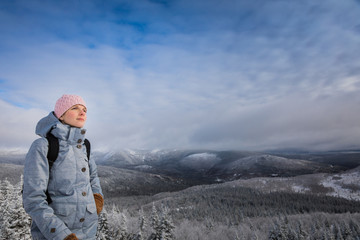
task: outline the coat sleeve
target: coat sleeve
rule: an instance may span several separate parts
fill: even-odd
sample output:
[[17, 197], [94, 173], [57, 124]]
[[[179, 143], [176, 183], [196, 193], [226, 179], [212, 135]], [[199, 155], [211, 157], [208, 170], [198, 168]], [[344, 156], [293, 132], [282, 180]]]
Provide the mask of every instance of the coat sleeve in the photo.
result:
[[41, 138], [34, 141], [29, 150], [26, 156], [24, 170], [23, 202], [25, 210], [30, 216], [34, 222], [46, 239], [62, 240], [71, 233], [62, 220], [61, 220], [55, 215], [53, 209], [48, 204], [46, 200], [46, 194], [49, 178], [49, 167], [47, 158], [48, 144], [47, 140], [45, 138]]
[[98, 176], [97, 167], [95, 162], [93, 158], [90, 158], [89, 162], [90, 174], [90, 181], [92, 190], [95, 195], [97, 193], [102, 195], [103, 196], [102, 190], [100, 185], [100, 181]]

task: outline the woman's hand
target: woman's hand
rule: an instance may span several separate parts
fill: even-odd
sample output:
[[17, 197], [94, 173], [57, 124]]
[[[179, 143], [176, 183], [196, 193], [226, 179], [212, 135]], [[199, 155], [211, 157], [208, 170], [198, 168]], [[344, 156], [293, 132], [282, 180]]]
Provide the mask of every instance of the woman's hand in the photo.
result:
[[69, 235], [63, 240], [78, 240], [78, 239], [74, 233], [73, 233]]
[[97, 212], [98, 216], [99, 215], [103, 208], [104, 202], [104, 200], [101, 194], [97, 193], [95, 193], [94, 196], [96, 206]]

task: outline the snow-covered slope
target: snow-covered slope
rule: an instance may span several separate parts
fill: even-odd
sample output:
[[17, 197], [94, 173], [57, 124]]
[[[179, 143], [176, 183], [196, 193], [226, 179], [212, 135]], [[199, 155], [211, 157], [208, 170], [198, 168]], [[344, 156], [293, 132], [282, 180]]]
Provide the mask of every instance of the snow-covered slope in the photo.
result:
[[0, 163], [18, 164], [20, 165], [24, 164], [25, 160], [26, 152], [23, 150], [3, 150], [1, 151], [0, 152]]
[[170, 176], [185, 177], [188, 179], [199, 180], [209, 182], [234, 180], [239, 178], [243, 178], [267, 176], [294, 176], [302, 174], [308, 174], [320, 172], [329, 172], [327, 173], [337, 172], [344, 169], [337, 166], [334, 167], [329, 164], [321, 163], [300, 159], [282, 157], [263, 153], [232, 151], [207, 151], [185, 150], [166, 150], [140, 151], [126, 150], [100, 155], [102, 154], [94, 155], [98, 164], [103, 165], [136, 170], [152, 173], [156, 173], [165, 174]]
[[216, 165], [217, 164], [221, 162], [221, 160], [216, 154], [210, 153], [205, 153], [207, 152], [203, 153], [197, 153], [187, 156], [179, 161], [180, 165], [197, 171], [206, 171], [210, 169]]
[[264, 154], [266, 155], [258, 155], [246, 157], [235, 161], [227, 165], [227, 169], [231, 170], [238, 169], [250, 169], [258, 166], [269, 167], [275, 167], [278, 169], [287, 169], [306, 168], [312, 166], [311, 162], [303, 160], [293, 159], [292, 159]]
[[323, 186], [329, 189], [331, 189], [327, 194], [327, 195], [336, 196], [340, 196], [349, 199], [356, 200], [360, 201], [360, 167], [356, 168], [343, 173], [331, 175], [326, 177], [322, 180], [320, 182]]
[[224, 183], [224, 185], [239, 186], [254, 188], [266, 193], [273, 192], [285, 192], [306, 193], [324, 195], [339, 197], [354, 200], [360, 201], [360, 167], [340, 173], [334, 174], [323, 173], [304, 175], [294, 177], [282, 178], [261, 177], [248, 179], [244, 180], [242, 179]]
[[4, 180], [6, 179], [12, 183], [13, 184], [14, 184], [20, 181], [20, 177], [23, 173], [23, 166], [21, 165], [10, 164], [4, 163], [0, 163], [0, 180]]
[[244, 157], [221, 166], [221, 168], [215, 168], [218, 175], [229, 176], [233, 174], [234, 175], [245, 177], [256, 176], [294, 176], [298, 175], [315, 173], [320, 172], [329, 172], [336, 171], [333, 166], [306, 160], [294, 159], [270, 155], [268, 154], [260, 154], [251, 156]]

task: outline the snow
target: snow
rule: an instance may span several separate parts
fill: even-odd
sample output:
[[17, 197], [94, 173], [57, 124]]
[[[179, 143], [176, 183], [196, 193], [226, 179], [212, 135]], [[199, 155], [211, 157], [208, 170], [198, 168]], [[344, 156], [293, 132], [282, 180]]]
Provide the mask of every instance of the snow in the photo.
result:
[[322, 181], [321, 180], [321, 184], [325, 187], [332, 189], [331, 193], [327, 193], [327, 195], [332, 196], [342, 197], [351, 200], [355, 200], [360, 201], [360, 186], [357, 190], [353, 188], [347, 187], [345, 186], [359, 186], [360, 177], [360, 171], [354, 171], [352, 172], [348, 172], [346, 173], [329, 176]]
[[7, 157], [17, 155], [25, 155], [28, 151], [28, 147], [27, 149], [23, 148], [13, 148], [9, 149], [0, 149], [0, 156]]
[[186, 157], [181, 160], [180, 163], [185, 166], [193, 169], [202, 170], [207, 170], [211, 168], [218, 163], [221, 162], [221, 159], [217, 157], [217, 155], [216, 154], [208, 153], [196, 153], [198, 154], [193, 154]]
[[276, 166], [276, 168], [281, 169], [287, 169], [306, 168], [311, 167], [312, 164], [310, 162], [302, 160], [297, 160], [281, 157], [264, 154], [263, 155], [259, 155], [244, 157], [237, 160], [229, 164], [228, 165], [228, 169], [234, 170], [239, 169], [249, 169], [257, 165], [268, 166]]
[[301, 185], [293, 185], [292, 188], [293, 191], [297, 193], [305, 193], [310, 191], [310, 188], [305, 187]]
[[140, 170], [149, 170], [153, 168], [152, 166], [148, 165], [138, 165], [140, 166], [136, 166], [135, 169]]

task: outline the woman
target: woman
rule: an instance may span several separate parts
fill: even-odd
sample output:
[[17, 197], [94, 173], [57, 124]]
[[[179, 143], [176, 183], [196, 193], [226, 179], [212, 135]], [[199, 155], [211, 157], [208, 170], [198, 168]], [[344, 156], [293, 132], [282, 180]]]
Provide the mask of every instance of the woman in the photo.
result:
[[[26, 157], [24, 171], [24, 178], [23, 201], [25, 210], [32, 218], [31, 232], [33, 239], [73, 240], [80, 239], [95, 239], [97, 229], [98, 215], [101, 211], [103, 206], [103, 196], [97, 172], [97, 168], [93, 159], [88, 160], [84, 143], [86, 131], [83, 127], [87, 118], [87, 110], [85, 102], [79, 95], [64, 95], [56, 101], [54, 111], [39, 121], [36, 127], [36, 133], [42, 137], [33, 142]], [[59, 140], [59, 152], [57, 158], [50, 169], [47, 157], [49, 143], [46, 136], [50, 133]], [[51, 202], [46, 198], [50, 196]]]

